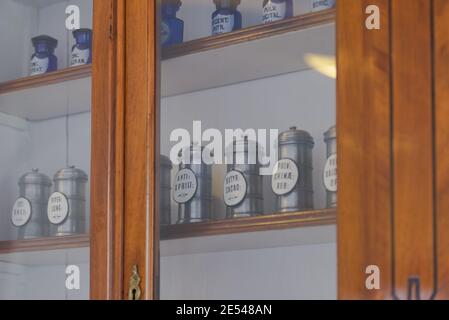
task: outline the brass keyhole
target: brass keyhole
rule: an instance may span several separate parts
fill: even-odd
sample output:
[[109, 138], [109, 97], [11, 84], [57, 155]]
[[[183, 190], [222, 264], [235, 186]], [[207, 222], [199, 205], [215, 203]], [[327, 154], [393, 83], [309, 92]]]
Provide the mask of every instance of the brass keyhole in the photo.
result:
[[139, 274], [137, 265], [134, 265], [132, 269], [132, 274], [130, 278], [129, 290], [128, 299], [131, 300], [140, 300], [141, 293], [140, 286], [141, 279]]

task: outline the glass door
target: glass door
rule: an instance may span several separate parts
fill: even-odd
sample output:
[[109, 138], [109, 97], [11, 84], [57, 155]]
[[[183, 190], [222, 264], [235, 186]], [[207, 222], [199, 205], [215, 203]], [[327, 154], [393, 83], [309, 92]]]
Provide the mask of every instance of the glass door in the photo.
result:
[[160, 119], [159, 144], [160, 154], [158, 203], [160, 227], [160, 299], [337, 299], [336, 216], [337, 199], [336, 130], [335, 1], [309, 0], [162, 0], [158, 9], [160, 17]]
[[2, 191], [0, 195], [0, 299], [89, 299], [89, 255], [91, 156], [91, 100], [92, 24], [93, 0], [2, 0], [0, 4], [0, 39], [2, 43], [0, 50], [0, 158], [0, 182]]

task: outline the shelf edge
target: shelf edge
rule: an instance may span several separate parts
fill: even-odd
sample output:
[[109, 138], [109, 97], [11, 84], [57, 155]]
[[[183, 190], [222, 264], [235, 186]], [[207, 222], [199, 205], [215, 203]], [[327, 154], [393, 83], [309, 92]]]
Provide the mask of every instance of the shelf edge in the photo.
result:
[[92, 65], [84, 65], [77, 67], [71, 67], [63, 69], [53, 72], [42, 75], [25, 77], [10, 81], [0, 83], [0, 95], [5, 94], [11, 92], [17, 91], [59, 83], [84, 78], [91, 76], [92, 72]]
[[5, 241], [0, 241], [0, 254], [7, 254], [19, 252], [47, 251], [78, 248], [89, 247], [90, 243], [90, 239], [89, 235], [78, 235], [74, 236], [68, 236], [56, 237], [33, 239], [27, 240]]
[[161, 240], [168, 240], [206, 236], [230, 234], [273, 230], [277, 230], [299, 228], [304, 227], [336, 224], [337, 220], [337, 209], [325, 209], [291, 213], [287, 213], [268, 215], [264, 215], [247, 218], [228, 219], [198, 223], [179, 225], [161, 226]]
[[162, 48], [162, 60], [167, 60], [195, 53], [206, 51], [263, 38], [298, 30], [310, 28], [326, 24], [335, 22], [336, 14], [336, 9], [328, 9], [319, 12], [300, 15], [291, 18], [268, 24], [263, 24], [250, 27], [229, 33], [220, 35], [206, 37], [186, 42], [166, 48]]

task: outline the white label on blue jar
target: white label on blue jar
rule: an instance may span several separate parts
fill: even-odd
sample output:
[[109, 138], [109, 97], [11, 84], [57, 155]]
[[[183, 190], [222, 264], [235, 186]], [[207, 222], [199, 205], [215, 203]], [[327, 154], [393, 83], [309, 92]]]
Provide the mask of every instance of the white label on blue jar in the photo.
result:
[[162, 22], [161, 27], [161, 40], [162, 44], [166, 44], [168, 41], [170, 37], [170, 28], [168, 24], [164, 22]]
[[223, 15], [219, 14], [214, 17], [214, 18], [212, 22], [212, 35], [216, 35], [231, 32], [233, 31], [235, 21], [235, 17], [234, 14], [228, 15]]
[[235, 171], [234, 170], [227, 173], [224, 180], [224, 201], [227, 206], [232, 207], [239, 205], [245, 198], [247, 193], [247, 183], [245, 178], [241, 172]]
[[330, 192], [336, 192], [337, 190], [337, 156], [338, 155], [334, 154], [327, 159], [324, 170], [323, 175], [323, 179], [326, 190]]
[[335, 0], [313, 0], [312, 3], [312, 12], [333, 8], [335, 5]]
[[35, 56], [31, 61], [30, 72], [30, 74], [31, 76], [38, 75], [46, 73], [49, 67], [49, 58], [39, 58]]
[[189, 202], [195, 195], [197, 190], [197, 179], [193, 171], [189, 169], [182, 169], [176, 174], [175, 181], [173, 191], [173, 198], [177, 203], [181, 204]]
[[287, 6], [286, 2], [275, 3], [270, 0], [269, 0], [265, 6], [263, 8], [263, 23], [268, 23], [277, 21], [282, 20], [286, 18]]
[[21, 227], [27, 224], [31, 217], [31, 204], [27, 199], [23, 198], [18, 198], [15, 203], [12, 210], [12, 224], [17, 227]]
[[55, 225], [59, 225], [65, 221], [69, 214], [69, 206], [67, 198], [65, 195], [59, 192], [54, 192], [50, 197], [48, 202], [47, 211], [48, 218], [50, 222]]
[[273, 192], [277, 195], [285, 195], [291, 192], [296, 186], [298, 182], [299, 178], [299, 169], [297, 165], [293, 160], [289, 159], [280, 159], [276, 164], [273, 171], [272, 180], [272, 188]]
[[89, 60], [90, 56], [90, 49], [84, 49], [82, 50], [76, 47], [75, 47], [72, 52], [71, 59], [71, 66], [79, 66], [87, 64]]

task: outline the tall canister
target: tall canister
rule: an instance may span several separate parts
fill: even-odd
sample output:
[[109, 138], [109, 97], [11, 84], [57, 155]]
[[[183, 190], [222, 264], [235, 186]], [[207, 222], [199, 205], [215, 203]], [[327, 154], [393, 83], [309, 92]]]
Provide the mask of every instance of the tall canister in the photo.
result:
[[263, 214], [263, 176], [260, 175], [260, 165], [258, 153], [258, 144], [254, 141], [249, 140], [247, 136], [233, 142], [232, 146], [228, 146], [227, 152], [232, 159], [232, 163], [227, 165], [227, 174], [224, 179], [224, 201], [227, 207], [227, 218], [246, 217]]
[[337, 206], [337, 142], [336, 127], [332, 126], [324, 135], [324, 142], [326, 143], [327, 155], [327, 159], [323, 173], [323, 180], [327, 195], [327, 207], [331, 208]]
[[55, 192], [50, 196], [47, 213], [51, 224], [50, 230], [52, 236], [60, 236], [80, 234], [86, 233], [86, 187], [88, 179], [88, 175], [83, 171], [71, 165], [70, 167], [59, 170], [54, 176], [54, 188]]
[[160, 225], [171, 225], [171, 200], [170, 196], [171, 194], [171, 177], [172, 163], [168, 157], [161, 155], [160, 162], [160, 194], [159, 198], [160, 218]]
[[20, 197], [17, 201], [12, 214], [12, 219], [14, 226], [19, 227], [18, 238], [21, 239], [30, 239], [34, 238], [45, 237], [49, 235], [48, 223], [46, 218], [47, 204], [49, 197], [52, 183], [50, 178], [46, 175], [40, 173], [38, 169], [33, 169], [32, 172], [24, 174], [19, 180], [19, 191]]
[[205, 148], [197, 144], [193, 144], [188, 148], [182, 150], [179, 155], [181, 161], [179, 166], [179, 170], [176, 175], [172, 192], [174, 201], [178, 204], [178, 224], [201, 222], [210, 219], [211, 215], [212, 195], [212, 166], [203, 162], [202, 157], [202, 153], [207, 151]]
[[280, 212], [292, 212], [310, 209], [314, 208], [313, 197], [313, 154], [314, 141], [312, 136], [307, 132], [303, 130], [299, 130], [295, 127], [291, 127], [288, 131], [281, 133], [278, 140], [279, 150], [279, 160], [275, 166], [272, 178], [272, 189], [277, 197], [277, 210]]

